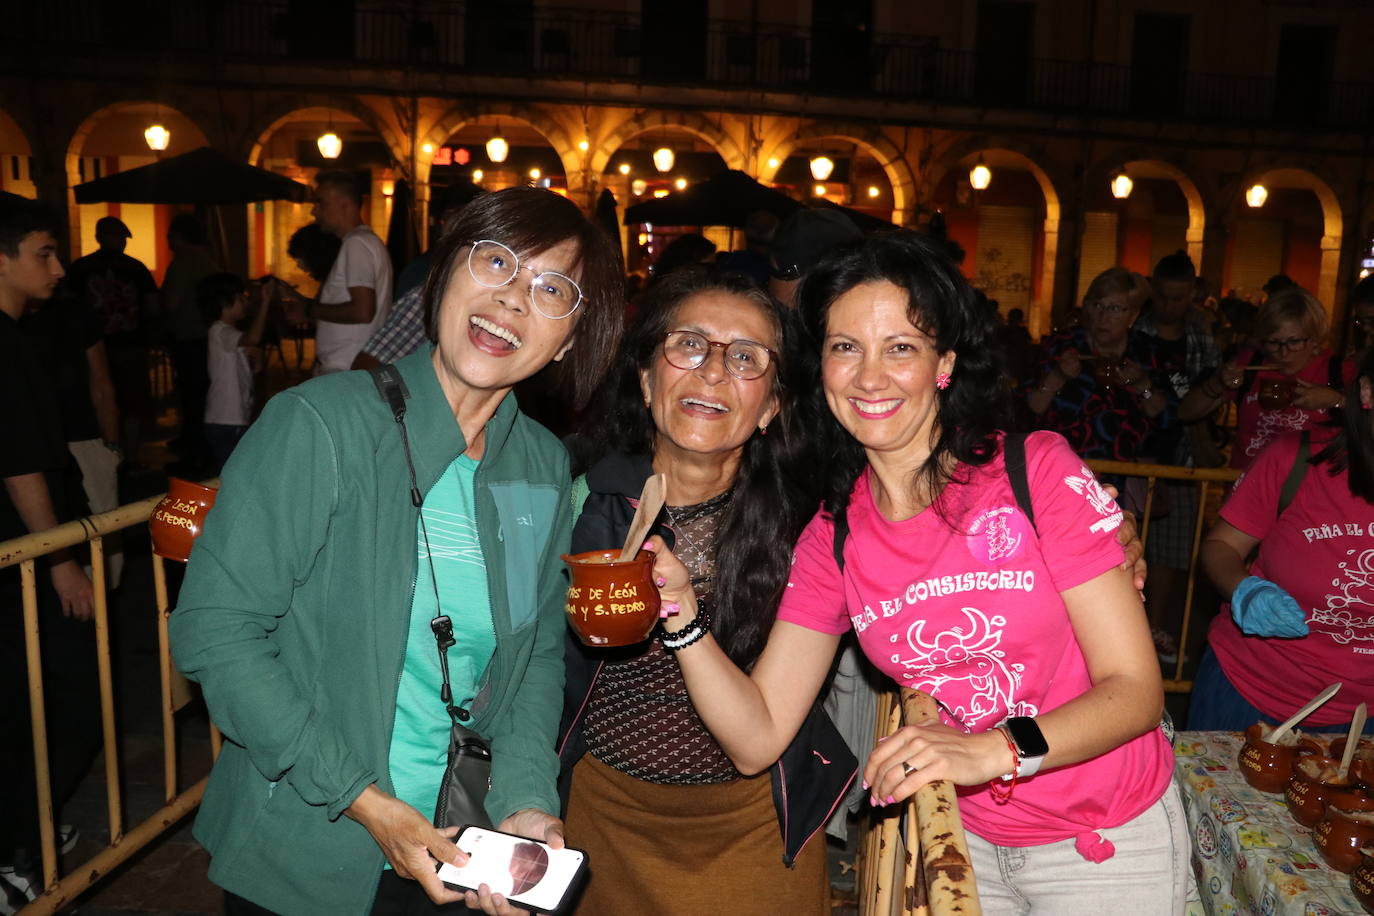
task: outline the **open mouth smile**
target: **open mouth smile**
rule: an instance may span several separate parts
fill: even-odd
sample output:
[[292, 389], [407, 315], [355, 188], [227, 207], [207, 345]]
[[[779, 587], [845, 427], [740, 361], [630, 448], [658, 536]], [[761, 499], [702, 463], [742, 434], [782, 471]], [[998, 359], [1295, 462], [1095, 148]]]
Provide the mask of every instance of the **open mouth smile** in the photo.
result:
[[848, 399], [858, 413], [865, 418], [878, 419], [886, 418], [896, 412], [905, 401], [900, 398], [872, 401], [852, 397]]
[[480, 316], [475, 315], [470, 317], [470, 334], [476, 336], [479, 341], [493, 347], [503, 347], [512, 351], [517, 350], [524, 344], [519, 336], [509, 329]]

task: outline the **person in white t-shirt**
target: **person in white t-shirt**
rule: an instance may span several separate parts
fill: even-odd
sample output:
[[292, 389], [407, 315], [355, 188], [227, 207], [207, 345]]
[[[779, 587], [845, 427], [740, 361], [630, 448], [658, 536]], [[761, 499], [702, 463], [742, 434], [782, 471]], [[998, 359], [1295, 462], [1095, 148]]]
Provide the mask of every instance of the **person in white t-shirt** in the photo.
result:
[[305, 309], [290, 316], [297, 320], [308, 317], [316, 321], [317, 375], [347, 370], [362, 347], [384, 322], [391, 305], [392, 267], [389, 255], [380, 239], [362, 219], [362, 194], [353, 176], [344, 172], [324, 172], [317, 177], [313, 216], [323, 230], [342, 239], [342, 247], [314, 302], [298, 301]]
[[197, 304], [205, 321], [209, 324], [207, 366], [210, 382], [206, 400], [204, 430], [217, 468], [222, 467], [251, 422], [253, 402], [253, 374], [261, 367], [260, 342], [274, 284], [268, 281], [260, 286], [257, 307], [247, 331], [241, 331], [237, 326], [248, 317], [250, 306], [249, 290], [240, 277], [231, 273], [215, 273], [201, 280], [196, 288]]

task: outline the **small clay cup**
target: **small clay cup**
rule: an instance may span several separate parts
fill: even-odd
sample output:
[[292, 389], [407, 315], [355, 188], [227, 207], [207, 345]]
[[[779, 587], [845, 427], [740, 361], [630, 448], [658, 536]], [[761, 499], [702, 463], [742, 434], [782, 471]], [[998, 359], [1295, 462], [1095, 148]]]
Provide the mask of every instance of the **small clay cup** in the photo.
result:
[[1282, 409], [1291, 405], [1296, 391], [1296, 383], [1290, 377], [1264, 379], [1261, 383], [1258, 397], [1260, 406], [1264, 409]]
[[1358, 810], [1354, 811], [1328, 805], [1326, 814], [1313, 830], [1313, 841], [1320, 855], [1329, 866], [1343, 873], [1350, 873], [1361, 861], [1361, 849], [1374, 843], [1374, 817], [1368, 822], [1357, 820], [1351, 814], [1366, 814], [1374, 812], [1374, 800], [1366, 795]]
[[151, 512], [149, 526], [153, 552], [163, 558], [187, 562], [195, 539], [203, 529], [205, 518], [215, 502], [217, 489], [173, 477], [169, 481], [169, 491]]
[[1358, 809], [1368, 798], [1352, 780], [1341, 782], [1316, 778], [1309, 773], [1328, 768], [1335, 770], [1339, 765], [1339, 760], [1314, 754], [1299, 755], [1293, 766], [1293, 774], [1285, 787], [1284, 796], [1291, 814], [1298, 823], [1309, 828], [1315, 827], [1323, 817], [1328, 805], [1349, 809]]
[[1367, 914], [1374, 914], [1374, 848], [1367, 847], [1360, 849], [1361, 860], [1351, 873], [1350, 881], [1353, 894]]
[[572, 629], [585, 645], [600, 648], [635, 645], [648, 638], [659, 618], [660, 598], [653, 577], [654, 552], [642, 549], [631, 561], [617, 563], [618, 549], [590, 551], [561, 557], [569, 569], [572, 581], [567, 593], [565, 609]]
[[1321, 748], [1305, 739], [1293, 745], [1281, 745], [1266, 741], [1261, 737], [1270, 727], [1258, 722], [1245, 731], [1246, 740], [1238, 756], [1239, 769], [1247, 784], [1263, 792], [1276, 793], [1283, 792], [1293, 772], [1293, 766], [1300, 753], [1318, 752]]

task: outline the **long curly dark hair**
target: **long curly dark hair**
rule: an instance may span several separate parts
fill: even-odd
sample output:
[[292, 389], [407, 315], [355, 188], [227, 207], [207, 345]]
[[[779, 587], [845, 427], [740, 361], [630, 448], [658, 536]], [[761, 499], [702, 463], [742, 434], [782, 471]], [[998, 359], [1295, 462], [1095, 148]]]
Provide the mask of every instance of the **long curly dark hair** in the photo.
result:
[[819, 492], [807, 461], [805, 422], [792, 395], [802, 335], [796, 315], [750, 278], [704, 266], [680, 268], [650, 289], [623, 341], [600, 408], [589, 420], [601, 441], [615, 442], [628, 454], [652, 454], [656, 434], [652, 416], [643, 399], [639, 374], [661, 357], [661, 345], [681, 306], [696, 295], [713, 292], [735, 295], [757, 307], [774, 326], [780, 346], [772, 383], [781, 408], [765, 436], [755, 433], [744, 443], [733, 495], [718, 532], [712, 630], [728, 657], [747, 671], [762, 652], [790, 571], [792, 547], [819, 504]]
[[909, 321], [934, 339], [938, 354], [956, 354], [952, 385], [936, 392], [937, 439], [928, 460], [912, 477], [913, 492], [929, 494], [933, 501], [964, 468], [982, 466], [995, 457], [999, 447], [999, 432], [1012, 426], [1011, 399], [997, 342], [995, 308], [972, 288], [938, 242], [913, 232], [898, 232], [869, 238], [832, 253], [807, 275], [799, 292], [799, 304], [808, 337], [805, 365], [800, 368], [808, 377], [796, 390], [806, 391], [825, 479], [822, 484], [825, 509], [838, 518], [844, 516], [855, 481], [868, 463], [863, 447], [843, 428], [827, 407], [819, 369], [830, 307], [839, 297], [862, 284], [888, 282], [907, 293]]

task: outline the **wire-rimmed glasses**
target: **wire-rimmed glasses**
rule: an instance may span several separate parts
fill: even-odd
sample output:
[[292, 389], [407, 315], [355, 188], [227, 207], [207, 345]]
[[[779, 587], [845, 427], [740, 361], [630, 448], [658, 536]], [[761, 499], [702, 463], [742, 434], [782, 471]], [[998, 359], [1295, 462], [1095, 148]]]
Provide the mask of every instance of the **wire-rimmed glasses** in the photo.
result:
[[553, 271], [536, 272], [530, 267], [521, 265], [514, 251], [502, 243], [492, 240], [479, 240], [472, 245], [467, 258], [468, 270], [473, 280], [480, 285], [489, 288], [498, 288], [509, 284], [523, 268], [532, 274], [529, 296], [533, 308], [544, 317], [557, 320], [571, 316], [579, 307], [583, 297], [581, 289], [575, 281], [566, 275]]
[[686, 329], [670, 330], [665, 336], [663, 346], [664, 356], [671, 365], [682, 370], [693, 370], [704, 364], [711, 350], [720, 349], [728, 372], [740, 380], [754, 380], [764, 375], [778, 353], [762, 344], [745, 339], [739, 339], [727, 343], [711, 340], [701, 333]]

